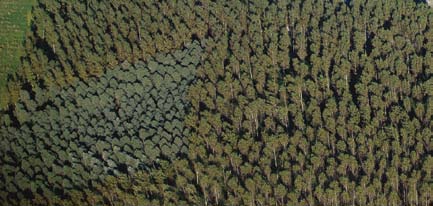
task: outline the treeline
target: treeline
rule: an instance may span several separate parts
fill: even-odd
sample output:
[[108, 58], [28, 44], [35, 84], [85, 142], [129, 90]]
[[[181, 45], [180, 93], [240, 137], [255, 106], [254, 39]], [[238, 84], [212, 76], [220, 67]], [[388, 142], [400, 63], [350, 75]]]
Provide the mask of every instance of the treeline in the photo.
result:
[[[62, 25], [74, 22], [87, 29], [62, 35], [57, 35], [57, 39], [73, 39], [77, 50], [69, 53], [67, 48], [42, 36], [59, 32], [63, 27], [36, 22], [32, 52], [39, 60], [29, 60], [31, 70], [22, 74], [37, 74], [37, 68], [50, 68], [52, 81], [57, 79], [53, 72], [68, 74], [68, 63], [72, 71], [70, 76], [83, 80], [96, 73], [98, 65], [108, 65], [111, 58], [114, 66], [118, 61], [150, 58], [157, 51], [169, 51], [194, 39], [200, 39], [204, 50], [197, 71], [196, 79], [189, 90], [190, 111], [184, 121], [192, 133], [188, 136], [189, 150], [186, 159], [170, 162], [162, 161], [159, 166], [143, 172], [144, 178], [130, 177], [125, 181], [145, 185], [127, 189], [121, 177], [107, 183], [109, 190], [74, 191], [57, 204], [96, 204], [91, 200], [73, 197], [97, 196], [99, 204], [140, 205], [431, 205], [433, 201], [433, 153], [432, 114], [433, 14], [431, 9], [424, 4], [401, 0], [389, 1], [267, 1], [256, 0], [218, 1], [201, 0], [193, 1], [124, 2], [120, 3], [92, 1], [78, 2], [40, 2], [40, 17]], [[42, 206], [48, 204], [52, 197], [39, 198]], [[98, 25], [103, 32], [92, 32], [89, 25]], [[49, 77], [37, 82], [45, 86], [50, 85]], [[37, 62], [49, 62], [43, 67], [34, 66]], [[41, 24], [53, 29], [43, 30]], [[112, 10], [113, 16], [103, 9]]]

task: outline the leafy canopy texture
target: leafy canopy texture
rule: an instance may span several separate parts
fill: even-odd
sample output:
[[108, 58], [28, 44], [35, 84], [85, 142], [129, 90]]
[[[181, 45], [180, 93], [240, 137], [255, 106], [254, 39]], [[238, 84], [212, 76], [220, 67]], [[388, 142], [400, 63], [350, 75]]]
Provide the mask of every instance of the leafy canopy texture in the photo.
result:
[[[429, 206], [433, 204], [433, 10], [421, 1], [398, 0], [366, 0], [362, 1], [320, 0], [268, 1], [258, 0], [110, 1], [88, 0], [84, 1], [40, 0], [35, 12], [35, 24], [26, 46], [28, 52], [17, 82], [10, 82], [8, 99], [11, 104], [3, 113], [8, 115], [2, 120], [8, 129], [2, 129], [1, 177], [4, 182], [2, 197], [10, 205], [25, 205], [25, 201], [42, 205], [271, 205], [350, 205]], [[175, 92], [186, 91], [180, 86], [171, 86], [170, 82], [183, 82], [189, 77], [168, 69], [170, 65], [183, 65], [175, 71], [188, 71], [187, 67], [198, 65], [186, 97], [191, 106], [183, 113], [178, 114], [181, 102], [169, 96]], [[76, 172], [90, 180], [97, 174], [114, 174], [85, 190], [72, 180]], [[200, 41], [202, 50], [183, 55], [179, 50], [193, 40]], [[77, 124], [71, 129], [63, 129], [58, 116], [64, 115]], [[55, 87], [64, 87], [63, 96], [54, 95], [49, 101], [42, 101]], [[72, 163], [78, 166], [71, 178], [65, 178]], [[113, 78], [104, 77], [105, 69], [113, 67]], [[23, 88], [36, 103], [26, 103], [25, 91], [19, 95]], [[188, 152], [173, 159], [176, 150], [183, 151], [187, 144]], [[148, 113], [147, 107], [158, 109], [136, 120], [137, 114]], [[59, 163], [63, 150], [69, 160]], [[133, 65], [114, 66], [127, 60]], [[50, 189], [31, 189], [40, 187], [56, 188], [53, 195]], [[135, 91], [137, 82], [147, 86]], [[59, 108], [78, 108], [66, 113]], [[68, 184], [77, 184], [76, 188], [68, 189]], [[182, 131], [178, 129], [180, 124], [187, 126]], [[78, 80], [77, 86], [67, 86]], [[32, 112], [37, 112], [38, 118], [32, 117]], [[127, 71], [137, 70], [135, 76]], [[106, 123], [100, 125], [101, 115]], [[91, 76], [102, 76], [96, 81]]]
[[184, 138], [190, 135], [183, 122], [188, 104], [184, 97], [188, 86], [193, 81], [201, 50], [200, 46], [196, 41], [183, 50], [178, 51], [176, 56], [159, 54], [145, 63], [140, 61], [133, 64], [125, 62], [113, 70], [109, 70], [98, 79], [92, 79], [85, 83], [81, 82], [57, 92], [38, 91], [37, 96], [31, 96], [26, 90], [21, 90], [21, 101], [17, 103], [14, 112], [1, 126], [1, 138], [0, 160], [2, 167], [0, 191], [2, 191], [1, 202], [11, 199], [17, 194], [20, 199], [27, 189], [34, 193], [41, 192], [48, 197], [53, 192], [76, 188], [87, 188], [90, 181], [96, 183], [109, 174], [117, 176], [122, 173], [131, 175], [139, 169], [145, 169], [161, 159], [175, 159], [177, 154], [186, 152], [188, 140]]

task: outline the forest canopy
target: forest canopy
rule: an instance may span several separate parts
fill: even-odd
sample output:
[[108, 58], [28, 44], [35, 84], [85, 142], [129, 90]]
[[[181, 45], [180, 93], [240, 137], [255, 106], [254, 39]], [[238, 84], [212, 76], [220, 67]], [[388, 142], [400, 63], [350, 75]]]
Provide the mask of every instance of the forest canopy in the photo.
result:
[[[198, 0], [170, 1], [95, 1], [39, 0], [34, 8], [32, 30], [26, 40], [26, 54], [22, 59], [22, 67], [8, 83], [8, 93], [1, 96], [0, 165], [0, 201], [5, 205], [101, 205], [399, 205], [433, 205], [433, 9], [423, 2], [396, 0], [335, 1], [331, 0], [281, 1], [243, 0], [227, 1]], [[71, 170], [72, 164], [80, 165], [79, 169]]]

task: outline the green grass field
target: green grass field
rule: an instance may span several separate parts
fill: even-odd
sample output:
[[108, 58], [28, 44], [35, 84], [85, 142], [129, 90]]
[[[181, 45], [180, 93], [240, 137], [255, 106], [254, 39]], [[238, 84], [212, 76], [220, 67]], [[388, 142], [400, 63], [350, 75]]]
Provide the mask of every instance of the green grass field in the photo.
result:
[[34, 0], [0, 0], [0, 91], [6, 84], [6, 80], [7, 74], [14, 72], [18, 68], [20, 64], [20, 58], [24, 53], [24, 48], [23, 44], [25, 36], [25, 34], [29, 27], [31, 18], [31, 9], [36, 1]]

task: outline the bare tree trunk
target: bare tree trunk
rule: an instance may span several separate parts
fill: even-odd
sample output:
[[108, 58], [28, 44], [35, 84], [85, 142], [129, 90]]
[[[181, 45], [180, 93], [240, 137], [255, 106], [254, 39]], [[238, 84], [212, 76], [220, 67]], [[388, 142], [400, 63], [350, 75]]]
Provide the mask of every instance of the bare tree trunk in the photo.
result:
[[301, 110], [303, 113], [304, 109], [303, 98], [302, 90], [303, 89], [299, 88], [300, 101], [301, 105]]

